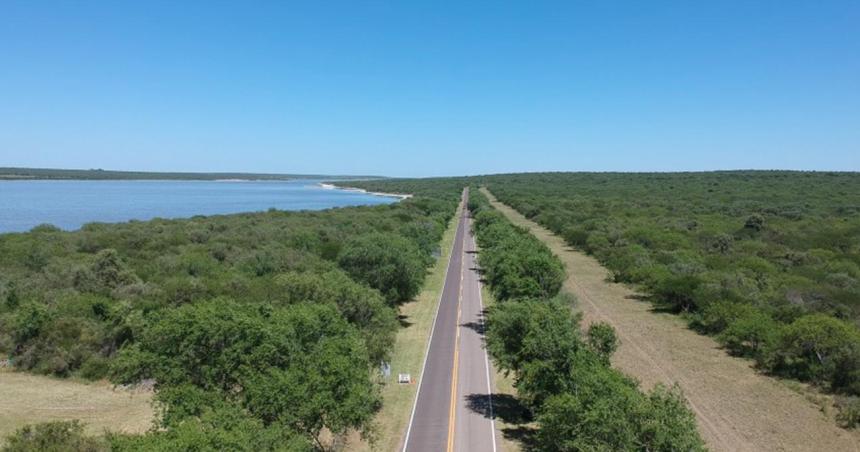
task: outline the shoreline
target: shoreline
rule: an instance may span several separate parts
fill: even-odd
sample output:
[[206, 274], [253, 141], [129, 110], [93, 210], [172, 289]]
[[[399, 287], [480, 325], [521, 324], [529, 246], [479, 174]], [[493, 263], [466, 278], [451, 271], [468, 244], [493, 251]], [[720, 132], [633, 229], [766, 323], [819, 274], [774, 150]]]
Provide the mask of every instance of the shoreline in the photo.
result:
[[399, 198], [397, 199], [403, 200], [412, 198], [414, 196], [411, 194], [392, 193], [378, 192], [371, 192], [361, 188], [340, 186], [334, 184], [324, 183], [317, 184], [324, 189], [331, 189], [347, 191], [371, 195], [375, 196], [390, 197]]
[[[8, 218], [0, 214], [0, 236], [7, 234], [25, 233], [42, 224], [49, 224], [65, 232], [78, 231], [88, 223], [119, 224], [133, 222], [148, 222], [156, 219], [169, 220], [189, 219], [199, 215], [203, 217], [259, 213], [273, 208], [284, 211], [321, 211], [336, 208], [395, 203], [411, 196], [369, 193], [356, 189], [344, 189], [315, 181], [252, 181], [248, 180], [188, 181], [127, 180], [49, 181], [12, 182], [0, 180], [0, 192], [8, 196], [11, 202], [0, 202], [0, 209], [9, 209]], [[199, 198], [199, 193], [238, 193], [243, 202], [239, 204], [222, 203], [214, 198]], [[152, 187], [157, 188], [165, 182], [170, 183], [164, 189], [179, 201], [170, 205], [154, 201]], [[98, 202], [90, 202], [85, 209], [70, 209], [64, 206], [70, 201], [77, 204], [82, 199], [93, 199], [91, 193], [110, 192]], [[239, 186], [258, 184], [268, 192], [268, 185], [277, 189], [278, 194], [260, 196], [257, 190], [248, 191]], [[51, 185], [80, 183], [81, 190], [59, 185], [36, 191], [23, 184]], [[349, 198], [349, 192], [370, 194], [374, 198]], [[15, 205], [30, 205], [25, 213]], [[38, 193], [49, 194], [52, 201], [47, 201]], [[185, 189], [176, 189], [172, 184], [181, 184]], [[335, 189], [341, 192], [326, 193], [326, 189]], [[214, 202], [201, 202], [200, 199], [210, 199]]]

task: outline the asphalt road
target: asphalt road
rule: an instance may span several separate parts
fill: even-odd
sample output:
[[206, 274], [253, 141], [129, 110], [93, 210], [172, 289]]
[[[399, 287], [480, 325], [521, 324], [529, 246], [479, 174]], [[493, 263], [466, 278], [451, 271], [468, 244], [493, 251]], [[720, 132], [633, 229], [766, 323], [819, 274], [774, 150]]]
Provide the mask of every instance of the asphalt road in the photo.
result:
[[[433, 327], [413, 411], [404, 441], [403, 451], [418, 452], [461, 451], [496, 452], [496, 441], [492, 410], [490, 377], [491, 369], [482, 341], [482, 304], [479, 279], [475, 263], [475, 242], [470, 232], [468, 215], [464, 214], [459, 221], [436, 317]], [[468, 190], [464, 190], [463, 200], [468, 199]]]

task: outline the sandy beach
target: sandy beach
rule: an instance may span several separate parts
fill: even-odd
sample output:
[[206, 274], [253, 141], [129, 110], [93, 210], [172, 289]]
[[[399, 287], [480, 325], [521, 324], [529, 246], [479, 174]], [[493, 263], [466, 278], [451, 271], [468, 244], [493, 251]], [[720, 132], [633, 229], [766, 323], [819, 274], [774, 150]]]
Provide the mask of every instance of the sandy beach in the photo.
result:
[[411, 198], [414, 195], [408, 194], [393, 193], [377, 192], [370, 192], [364, 189], [352, 187], [348, 187], [338, 186], [333, 184], [319, 183], [320, 186], [325, 189], [335, 189], [355, 192], [367, 194], [377, 196], [389, 197], [393, 197], [398, 198], [402, 200]]

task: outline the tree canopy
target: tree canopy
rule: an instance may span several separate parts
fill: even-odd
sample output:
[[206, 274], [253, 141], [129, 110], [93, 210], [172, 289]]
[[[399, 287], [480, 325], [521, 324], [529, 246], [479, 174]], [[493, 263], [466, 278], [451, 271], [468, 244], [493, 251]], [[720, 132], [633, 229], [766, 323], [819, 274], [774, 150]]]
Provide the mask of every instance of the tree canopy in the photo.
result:
[[[42, 225], [27, 233], [0, 234], [0, 350], [18, 370], [91, 379], [111, 378], [114, 382], [133, 384], [149, 379], [155, 382], [160, 428], [145, 435], [113, 435], [105, 439], [115, 450], [304, 450], [323, 447], [321, 431], [334, 438], [355, 430], [372, 438], [371, 420], [380, 407], [378, 364], [390, 355], [397, 326], [397, 304], [418, 293], [442, 235], [455, 211], [456, 196], [429, 194], [391, 205], [333, 209], [317, 212], [269, 212], [115, 224], [89, 224], [73, 233]], [[37, 434], [73, 444], [76, 426], [39, 427]]]

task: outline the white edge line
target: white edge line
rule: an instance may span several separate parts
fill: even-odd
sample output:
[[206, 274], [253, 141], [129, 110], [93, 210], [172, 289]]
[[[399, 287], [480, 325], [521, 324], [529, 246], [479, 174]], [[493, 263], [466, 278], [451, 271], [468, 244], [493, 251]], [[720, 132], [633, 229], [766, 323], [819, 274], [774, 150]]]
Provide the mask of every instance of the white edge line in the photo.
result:
[[418, 400], [423, 383], [423, 379], [432, 340], [438, 318], [438, 314], [447, 281], [447, 278], [453, 256], [453, 252], [456, 244], [456, 235], [466, 208], [465, 203], [461, 200], [461, 206], [457, 209], [460, 210], [461, 219], [457, 221], [455, 232], [448, 258], [446, 269], [443, 280], [443, 285], [438, 299], [432, 327], [428, 339], [421, 371], [420, 378], [413, 405], [402, 451], [406, 452], [417, 405]]
[[[496, 431], [494, 419], [493, 404], [492, 398], [493, 394], [489, 368], [490, 367], [486, 345], [484, 344], [483, 348], [485, 360], [485, 365], [487, 386], [489, 401], [489, 410], [491, 427], [492, 447], [493, 452], [496, 452], [497, 448], [496, 443]], [[482, 298], [482, 284], [479, 277], [478, 279], [478, 290], [479, 306], [481, 310], [480, 323], [483, 331], [485, 326], [484, 317], [484, 310]], [[472, 239], [474, 243], [474, 238], [472, 238]]]

